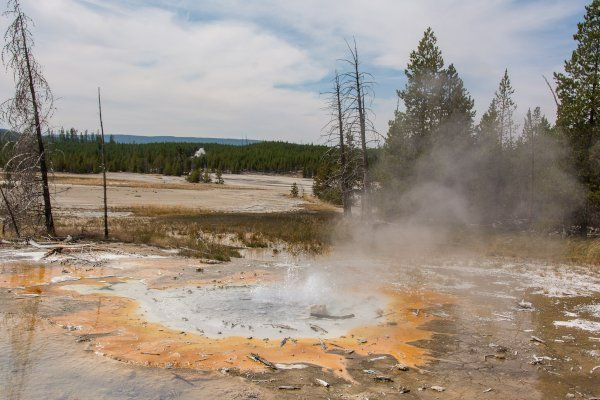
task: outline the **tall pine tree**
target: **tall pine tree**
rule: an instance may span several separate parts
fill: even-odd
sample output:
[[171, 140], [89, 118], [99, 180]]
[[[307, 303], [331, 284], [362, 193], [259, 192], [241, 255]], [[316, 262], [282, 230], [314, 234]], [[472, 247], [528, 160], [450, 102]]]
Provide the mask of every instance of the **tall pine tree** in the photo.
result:
[[[445, 182], [453, 172], [448, 170], [448, 165], [436, 165], [439, 161], [455, 158], [470, 144], [472, 137], [474, 112], [473, 107], [474, 103], [452, 63], [445, 69], [442, 53], [437, 44], [437, 39], [432, 29], [428, 28], [425, 32], [416, 49], [411, 52], [405, 74], [408, 80], [405, 88], [397, 92], [404, 107], [404, 111], [396, 110], [394, 119], [390, 124], [385, 146], [385, 156], [382, 178], [384, 184], [402, 192], [411, 187], [417, 165], [429, 164], [425, 175], [419, 178]], [[439, 155], [443, 152], [443, 157], [431, 156], [435, 152]], [[429, 157], [426, 162], [421, 162], [425, 157]]]
[[600, 0], [593, 0], [591, 4], [586, 7], [586, 14], [583, 22], [578, 23], [578, 30], [574, 36], [577, 46], [570, 59], [565, 61], [564, 73], [558, 73], [554, 75], [557, 85], [556, 91], [559, 101], [557, 113], [557, 125], [568, 139], [571, 146], [573, 160], [580, 180], [587, 192], [585, 204], [578, 210], [576, 222], [579, 226], [579, 231], [582, 236], [587, 236], [588, 225], [593, 222], [594, 214], [600, 213], [600, 129], [598, 123], [598, 118], [600, 103]]

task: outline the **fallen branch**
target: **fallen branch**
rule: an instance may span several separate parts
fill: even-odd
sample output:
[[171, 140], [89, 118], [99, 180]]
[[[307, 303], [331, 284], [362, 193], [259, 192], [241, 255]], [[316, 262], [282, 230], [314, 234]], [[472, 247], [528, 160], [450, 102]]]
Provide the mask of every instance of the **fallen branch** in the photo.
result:
[[256, 362], [258, 362], [266, 366], [271, 369], [276, 370], [277, 370], [277, 368], [274, 364], [255, 353], [250, 353], [250, 355], [248, 355], [248, 358]]
[[58, 244], [40, 244], [33, 240], [34, 239], [30, 239], [26, 242], [31, 246], [40, 249], [53, 249], [60, 248], [69, 250], [70, 249], [78, 249], [89, 248], [93, 247], [93, 244], [83, 244], [65, 245], [64, 243]]
[[329, 387], [330, 385], [329, 383], [323, 380], [316, 378], [315, 379], [316, 383], [324, 387]]
[[283, 385], [282, 386], [278, 386], [278, 390], [300, 390], [300, 388], [299, 386]]
[[328, 333], [328, 331], [324, 329], [317, 325], [311, 324], [309, 324], [310, 327], [313, 331], [326, 334]]
[[184, 382], [191, 386], [195, 386], [192, 382], [180, 375], [175, 373], [173, 373], [173, 375], [175, 378]]

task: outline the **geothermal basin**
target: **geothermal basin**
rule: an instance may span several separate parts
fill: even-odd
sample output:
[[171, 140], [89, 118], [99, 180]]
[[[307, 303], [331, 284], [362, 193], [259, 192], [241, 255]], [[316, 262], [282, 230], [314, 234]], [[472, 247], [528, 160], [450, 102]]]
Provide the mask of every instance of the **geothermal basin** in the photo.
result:
[[[337, 253], [320, 257], [294, 257], [288, 254], [257, 253], [225, 264], [205, 264], [156, 248], [114, 244], [111, 248], [45, 257], [46, 252], [26, 247], [0, 248], [0, 298], [2, 305], [0, 324], [0, 393], [8, 399], [51, 398], [135, 398], [178, 399], [207, 398], [397, 398], [514, 398], [518, 399], [575, 398], [590, 399], [598, 395], [600, 372], [600, 274], [595, 266], [568, 265], [494, 258], [435, 258], [410, 260]], [[273, 364], [274, 369], [256, 360], [255, 355]], [[326, 382], [329, 388], [317, 383], [316, 378]]]

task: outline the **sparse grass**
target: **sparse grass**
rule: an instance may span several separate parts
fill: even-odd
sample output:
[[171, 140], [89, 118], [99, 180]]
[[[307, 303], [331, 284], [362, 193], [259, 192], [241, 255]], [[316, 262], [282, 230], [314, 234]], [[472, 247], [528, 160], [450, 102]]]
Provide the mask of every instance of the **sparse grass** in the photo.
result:
[[589, 264], [600, 265], [600, 238], [590, 238], [586, 239], [576, 238], [564, 238], [534, 233], [488, 233], [475, 241], [473, 235], [462, 244], [469, 247], [469, 242], [487, 256], [498, 256], [545, 260], [555, 262], [567, 262], [581, 264]]
[[111, 207], [109, 211], [116, 212], [130, 212], [137, 217], [153, 217], [179, 215], [204, 215], [213, 213], [212, 211], [204, 210], [197, 208], [193, 208], [185, 206], [179, 206], [167, 205], [163, 206], [153, 205], [141, 205], [143, 206], [123, 207]]
[[[144, 244], [170, 248], [178, 248], [183, 255], [227, 261], [232, 257], [239, 257], [238, 249], [233, 246], [221, 243], [220, 239], [232, 234], [245, 247], [264, 248], [278, 242], [284, 242], [290, 251], [305, 251], [313, 253], [320, 253], [331, 244], [331, 227], [338, 217], [338, 213], [316, 213], [306, 212], [253, 214], [231, 213], [212, 213], [196, 212], [175, 207], [159, 208], [134, 208], [132, 217], [114, 218], [110, 221], [110, 238], [124, 242]], [[58, 217], [57, 228], [61, 234], [96, 239], [102, 238], [102, 220], [97, 218]]]
[[[183, 207], [153, 207], [126, 208], [119, 211], [132, 211], [133, 215], [129, 217], [113, 218], [110, 222], [110, 237], [115, 240], [180, 249], [182, 254], [197, 257], [224, 260], [239, 256], [237, 245], [250, 248], [283, 247], [292, 252], [308, 252], [318, 254], [326, 250], [335, 240], [346, 243], [352, 239], [353, 223], [340, 225], [341, 213], [334, 211], [305, 211], [281, 213], [221, 213], [193, 210]], [[482, 232], [474, 229], [458, 229], [446, 236], [445, 243], [441, 243], [435, 250], [438, 254], [470, 254], [488, 257], [509, 257], [571, 263], [600, 265], [600, 238], [592, 239], [564, 238], [538, 233], [517, 233]], [[59, 234], [101, 239], [102, 235], [102, 222], [100, 218], [81, 218], [61, 216], [56, 220]]]
[[234, 234], [246, 247], [268, 247], [270, 243], [281, 241], [285, 243], [294, 250], [299, 250], [319, 253], [331, 244], [332, 225], [337, 221], [339, 213], [314, 213], [306, 212], [249, 214], [239, 213], [203, 213], [175, 215], [164, 215], [156, 217], [156, 221], [172, 226], [177, 226], [188, 232], [203, 232], [215, 235], [226, 234]]

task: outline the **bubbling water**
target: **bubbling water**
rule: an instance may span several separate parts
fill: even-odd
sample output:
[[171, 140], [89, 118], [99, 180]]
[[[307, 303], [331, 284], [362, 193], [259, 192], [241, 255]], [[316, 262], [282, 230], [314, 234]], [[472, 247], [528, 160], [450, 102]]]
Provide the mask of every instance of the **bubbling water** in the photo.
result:
[[[141, 281], [134, 280], [110, 285], [110, 293], [136, 300], [139, 304], [143, 317], [149, 321], [162, 324], [173, 329], [198, 332], [212, 338], [231, 336], [248, 336], [268, 338], [299, 337], [339, 337], [353, 328], [377, 323], [377, 317], [386, 305], [386, 297], [376, 294], [366, 294], [349, 288], [339, 287], [326, 268], [320, 271], [295, 265], [288, 265], [282, 281], [250, 285], [234, 285], [161, 289], [150, 289]], [[84, 285], [71, 285], [66, 287], [84, 294], [106, 293], [107, 287], [101, 288]], [[319, 318], [311, 315], [310, 309], [316, 305], [328, 313]]]

